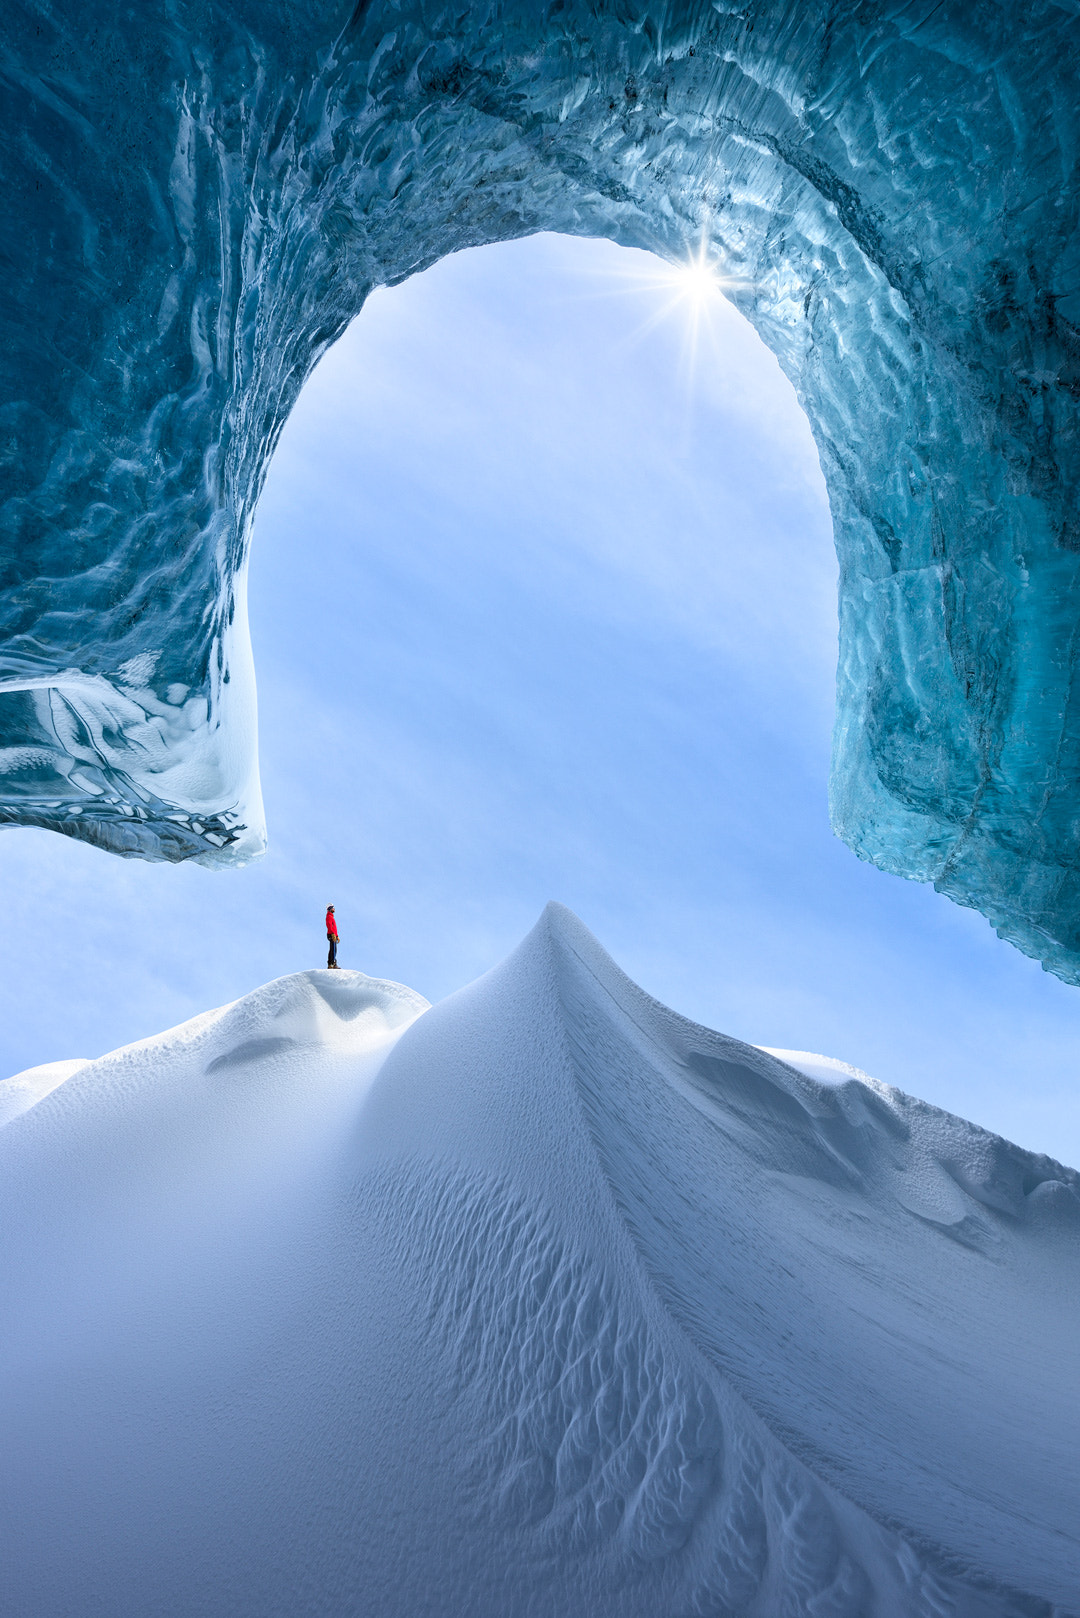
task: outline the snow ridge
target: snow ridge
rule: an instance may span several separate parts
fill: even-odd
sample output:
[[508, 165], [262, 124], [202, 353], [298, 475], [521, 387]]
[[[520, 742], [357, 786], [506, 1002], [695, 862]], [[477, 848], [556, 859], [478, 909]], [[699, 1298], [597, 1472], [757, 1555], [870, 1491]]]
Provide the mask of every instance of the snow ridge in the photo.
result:
[[1074, 1395], [1080, 1303], [1079, 1176], [869, 1079], [816, 1080], [770, 1054], [686, 1022], [630, 984], [571, 913], [554, 905], [506, 963], [438, 1006], [361, 974], [307, 972], [79, 1070], [0, 1132], [6, 1372], [0, 1407], [0, 1544], [12, 1614], [171, 1618], [448, 1618], [615, 1618], [1076, 1618], [1080, 1433]]

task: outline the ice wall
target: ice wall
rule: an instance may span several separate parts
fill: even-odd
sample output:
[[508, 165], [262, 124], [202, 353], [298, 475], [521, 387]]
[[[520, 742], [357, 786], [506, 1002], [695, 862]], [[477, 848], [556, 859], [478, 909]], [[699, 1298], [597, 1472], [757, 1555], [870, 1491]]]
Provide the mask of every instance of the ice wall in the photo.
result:
[[279, 429], [311, 366], [378, 285], [399, 280], [451, 250], [543, 229], [602, 236], [678, 258], [705, 233], [717, 264], [745, 288], [733, 295], [793, 378], [814, 429], [833, 504], [842, 584], [833, 810], [835, 828], [862, 856], [979, 907], [1004, 934], [1070, 981], [1080, 981], [1080, 700], [1076, 686], [1080, 535], [1075, 512], [1080, 266], [1075, 169], [1080, 21], [1066, 0], [873, 0], [857, 7], [807, 0], [441, 5], [434, 0], [196, 3], [137, 9], [13, 0], [5, 22], [5, 203], [12, 259], [5, 272], [0, 717], [3, 818], [63, 830], [141, 857], [234, 862], [263, 845], [242, 574], [252, 513]]

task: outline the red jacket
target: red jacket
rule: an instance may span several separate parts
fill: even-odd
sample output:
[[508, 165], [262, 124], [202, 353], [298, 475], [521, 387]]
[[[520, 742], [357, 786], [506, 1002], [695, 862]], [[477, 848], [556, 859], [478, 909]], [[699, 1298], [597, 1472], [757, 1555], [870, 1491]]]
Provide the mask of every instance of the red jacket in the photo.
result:
[[328, 935], [336, 939], [338, 935], [334, 913], [328, 909], [326, 916], [326, 930]]

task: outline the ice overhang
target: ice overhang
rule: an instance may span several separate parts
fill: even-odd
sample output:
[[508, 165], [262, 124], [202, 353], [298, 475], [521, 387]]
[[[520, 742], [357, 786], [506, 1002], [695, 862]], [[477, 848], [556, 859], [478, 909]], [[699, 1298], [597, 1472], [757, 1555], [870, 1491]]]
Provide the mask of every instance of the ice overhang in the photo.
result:
[[1073, 152], [1079, 120], [1080, 24], [1061, 7], [1023, 14], [996, 3], [742, 4], [515, 3], [467, 8], [378, 0], [366, 5], [209, 4], [196, 12], [62, 9], [22, 0], [6, 21], [5, 203], [13, 246], [4, 299], [3, 514], [0, 536], [0, 821], [50, 827], [138, 857], [236, 864], [264, 845], [243, 580], [251, 518], [276, 437], [307, 374], [377, 285], [399, 281], [450, 251], [545, 229], [602, 237], [676, 258], [705, 237], [740, 306], [793, 380], [814, 431], [831, 497], [840, 565], [841, 623], [832, 807], [835, 830], [863, 857], [980, 909], [1004, 936], [1069, 981], [1080, 982], [1080, 701], [1077, 694], [1080, 534], [1076, 505], [1080, 371], [1080, 238]]

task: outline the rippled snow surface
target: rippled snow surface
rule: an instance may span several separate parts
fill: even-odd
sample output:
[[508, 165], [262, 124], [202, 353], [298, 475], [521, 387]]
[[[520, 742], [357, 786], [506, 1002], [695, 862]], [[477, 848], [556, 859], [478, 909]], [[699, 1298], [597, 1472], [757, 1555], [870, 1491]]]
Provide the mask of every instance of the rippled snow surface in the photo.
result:
[[0, 1132], [4, 1371], [0, 1429], [0, 1524], [6, 1612], [24, 1618], [368, 1618], [689, 1618], [1060, 1618], [1080, 1612], [1080, 1180], [1075, 1173], [827, 1060], [789, 1052], [795, 1065], [680, 1019], [630, 984], [570, 913], [554, 905], [505, 964], [435, 1008], [402, 987], [351, 973], [304, 972], [138, 1046], [22, 1081], [21, 1110]]

